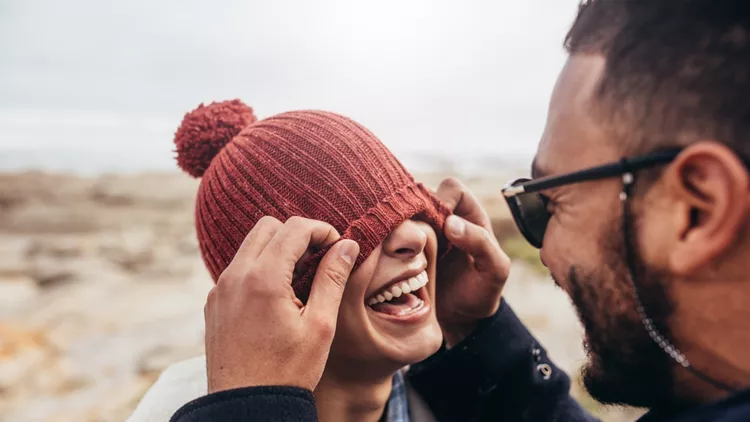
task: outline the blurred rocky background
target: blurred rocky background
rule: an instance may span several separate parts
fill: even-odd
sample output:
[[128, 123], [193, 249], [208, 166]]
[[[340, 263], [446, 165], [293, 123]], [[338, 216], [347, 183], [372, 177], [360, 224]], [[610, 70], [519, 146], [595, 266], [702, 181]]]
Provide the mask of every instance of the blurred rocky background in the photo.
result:
[[[86, 177], [28, 172], [0, 175], [0, 422], [52, 421], [117, 422], [125, 420], [144, 393], [168, 364], [203, 353], [203, 303], [212, 284], [201, 262], [193, 229], [192, 210], [197, 182], [181, 174], [167, 173]], [[496, 234], [516, 262], [505, 295], [561, 366], [575, 377], [584, 356], [581, 347], [581, 329], [565, 295], [551, 283], [534, 250], [528, 248], [515, 230], [499, 192], [504, 179], [472, 178], [464, 180], [481, 197], [492, 216]], [[596, 407], [576, 384], [574, 392], [584, 405], [611, 421], [631, 420], [633, 413]], [[434, 188], [444, 176], [435, 174], [421, 178]]]

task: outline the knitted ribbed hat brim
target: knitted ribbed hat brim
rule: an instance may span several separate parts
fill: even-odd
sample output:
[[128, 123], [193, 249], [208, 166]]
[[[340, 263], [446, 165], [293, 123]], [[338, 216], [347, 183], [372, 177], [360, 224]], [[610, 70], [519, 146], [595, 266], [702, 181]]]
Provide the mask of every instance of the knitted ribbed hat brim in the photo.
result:
[[[392, 195], [384, 199], [371, 208], [360, 218], [354, 221], [343, 233], [341, 239], [350, 239], [356, 241], [360, 247], [360, 255], [355, 263], [354, 272], [387, 237], [401, 224], [406, 220], [413, 219], [426, 222], [431, 225], [438, 235], [439, 245], [438, 257], [448, 250], [448, 245], [443, 233], [446, 218], [451, 214], [450, 210], [431, 192], [421, 183], [414, 183], [401, 188]], [[332, 245], [319, 251], [310, 259], [308, 267], [303, 271], [301, 276], [293, 282], [295, 293], [304, 303], [307, 299], [318, 265]]]

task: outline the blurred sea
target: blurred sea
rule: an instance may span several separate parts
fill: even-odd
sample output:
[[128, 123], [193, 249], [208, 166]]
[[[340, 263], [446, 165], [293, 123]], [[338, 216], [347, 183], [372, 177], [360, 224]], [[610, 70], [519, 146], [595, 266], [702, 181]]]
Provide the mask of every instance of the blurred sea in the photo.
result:
[[[182, 116], [176, 115], [173, 119], [138, 116], [122, 114], [52, 112], [14, 111], [0, 111], [0, 171], [5, 172], [29, 170], [37, 170], [92, 175], [107, 173], [129, 173], [177, 170], [174, 158], [172, 136]], [[461, 150], [461, 143], [457, 143], [452, 150], [432, 146], [428, 138], [405, 143], [383, 141], [413, 173], [444, 173], [488, 176], [522, 172], [527, 171], [530, 155], [526, 151], [486, 152], [468, 148]]]

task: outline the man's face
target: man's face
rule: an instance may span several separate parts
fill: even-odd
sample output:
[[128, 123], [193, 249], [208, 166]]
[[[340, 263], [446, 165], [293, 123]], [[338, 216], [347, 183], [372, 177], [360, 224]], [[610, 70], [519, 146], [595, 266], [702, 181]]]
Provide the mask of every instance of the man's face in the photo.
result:
[[[672, 381], [668, 357], [650, 338], [642, 324], [637, 309], [625, 255], [625, 241], [622, 228], [621, 179], [613, 178], [565, 186], [543, 192], [550, 200], [551, 219], [547, 227], [541, 257], [558, 285], [568, 293], [579, 314], [586, 332], [585, 343], [589, 359], [584, 369], [584, 382], [591, 395], [602, 402], [646, 406], [672, 399]], [[557, 175], [615, 161], [621, 158], [616, 143], [609, 140], [591, 109], [597, 105], [592, 100], [597, 83], [604, 69], [604, 58], [596, 56], [576, 56], [572, 56], [560, 75], [551, 100], [547, 124], [535, 160], [534, 177]], [[664, 322], [671, 311], [664, 286], [666, 278], [639, 258], [636, 237], [627, 240], [635, 252], [637, 283], [641, 299], [656, 324], [665, 332]], [[633, 233], [638, 233], [639, 207], [633, 209]]]

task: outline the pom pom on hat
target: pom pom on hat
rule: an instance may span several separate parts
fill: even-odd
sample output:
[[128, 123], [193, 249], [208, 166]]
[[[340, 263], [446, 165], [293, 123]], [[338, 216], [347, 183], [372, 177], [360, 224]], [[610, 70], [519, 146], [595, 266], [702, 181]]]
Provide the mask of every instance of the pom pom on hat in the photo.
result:
[[257, 120], [252, 109], [239, 100], [214, 102], [206, 106], [202, 104], [192, 111], [186, 114], [175, 135], [174, 142], [176, 146], [177, 160], [179, 167], [192, 176], [197, 178], [201, 177], [219, 151], [247, 126]]

